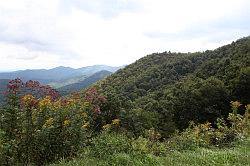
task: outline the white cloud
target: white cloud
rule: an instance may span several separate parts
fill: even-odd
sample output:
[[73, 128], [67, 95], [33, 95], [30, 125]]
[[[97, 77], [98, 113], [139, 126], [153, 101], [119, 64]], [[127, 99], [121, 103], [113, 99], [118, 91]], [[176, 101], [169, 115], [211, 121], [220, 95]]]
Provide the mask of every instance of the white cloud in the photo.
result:
[[246, 0], [177, 0], [173, 1], [169, 0], [80, 0], [7, 0], [9, 1], [0, 0], [0, 70], [7, 70], [29, 68], [49, 68], [61, 65], [76, 67], [97, 64], [120, 65], [130, 63], [149, 53], [165, 51], [169, 50], [174, 51], [197, 51], [215, 48], [236, 39], [250, 34], [250, 13], [248, 9], [250, 3]]

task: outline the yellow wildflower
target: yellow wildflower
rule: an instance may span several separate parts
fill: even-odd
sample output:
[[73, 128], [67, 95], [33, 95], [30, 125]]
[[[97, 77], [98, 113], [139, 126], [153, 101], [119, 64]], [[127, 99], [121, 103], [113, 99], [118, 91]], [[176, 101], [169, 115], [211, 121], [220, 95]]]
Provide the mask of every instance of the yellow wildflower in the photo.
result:
[[84, 102], [84, 107], [89, 107], [90, 103], [88, 102]]
[[250, 111], [250, 104], [247, 104], [245, 107], [247, 111]]
[[61, 108], [61, 101], [59, 100], [53, 103], [54, 110], [57, 110]]
[[39, 107], [41, 108], [45, 107], [49, 107], [52, 106], [51, 97], [50, 96], [46, 96], [46, 97], [40, 100], [39, 103]]
[[50, 127], [52, 126], [54, 119], [52, 118], [48, 118], [50, 119], [46, 120], [45, 125], [44, 123], [43, 128]]
[[24, 102], [28, 102], [34, 100], [35, 98], [35, 97], [29, 94], [24, 96], [22, 97], [24, 98], [22, 98]]
[[87, 113], [85, 112], [84, 111], [81, 115], [85, 118], [87, 117]]
[[111, 128], [111, 124], [107, 124], [102, 127], [104, 130], [107, 130]]
[[89, 127], [89, 122], [86, 123], [81, 127], [85, 129]]
[[233, 110], [237, 110], [242, 104], [238, 101], [231, 101], [231, 106]]
[[209, 130], [211, 127], [211, 123], [208, 122], [204, 124], [201, 124], [201, 128], [207, 130]]
[[75, 104], [75, 100], [71, 99], [68, 100], [68, 105], [74, 105]]
[[31, 106], [35, 104], [36, 102], [36, 101], [35, 97], [30, 94], [28, 94], [24, 96], [21, 98], [21, 104], [27, 106]]
[[199, 137], [200, 132], [200, 128], [196, 126], [194, 129], [194, 133], [197, 140]]
[[63, 126], [68, 126], [70, 124], [70, 120], [66, 120], [63, 122]]
[[113, 121], [112, 119], [112, 124], [115, 125], [119, 125], [120, 123], [120, 119], [114, 119]]

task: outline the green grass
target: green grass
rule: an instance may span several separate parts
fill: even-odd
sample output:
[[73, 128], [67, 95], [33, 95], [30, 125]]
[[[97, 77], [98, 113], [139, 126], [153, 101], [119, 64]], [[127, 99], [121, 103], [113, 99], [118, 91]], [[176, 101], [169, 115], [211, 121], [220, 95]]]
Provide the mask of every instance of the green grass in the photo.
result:
[[169, 151], [166, 156], [162, 157], [158, 157], [153, 155], [147, 154], [140, 154], [136, 153], [130, 154], [120, 153], [104, 158], [95, 158], [87, 156], [68, 161], [63, 160], [56, 164], [50, 165], [53, 166], [96, 166], [94, 165], [101, 166], [129, 166], [133, 165], [138, 166], [183, 166], [194, 165], [201, 166], [199, 165], [206, 166], [220, 166], [243, 165], [245, 166], [250, 165], [250, 139], [244, 141], [236, 143], [234, 147], [221, 149], [217, 148], [198, 148], [193, 151], [187, 150], [189, 151]]
[[199, 148], [194, 151], [175, 152], [171, 153], [166, 157], [162, 159], [163, 166], [164, 165], [193, 165], [214, 166], [219, 165], [217, 166], [226, 165], [250, 165], [250, 142], [248, 139], [247, 141], [239, 143], [234, 147], [233, 148], [217, 149], [218, 148], [211, 149], [203, 148]]

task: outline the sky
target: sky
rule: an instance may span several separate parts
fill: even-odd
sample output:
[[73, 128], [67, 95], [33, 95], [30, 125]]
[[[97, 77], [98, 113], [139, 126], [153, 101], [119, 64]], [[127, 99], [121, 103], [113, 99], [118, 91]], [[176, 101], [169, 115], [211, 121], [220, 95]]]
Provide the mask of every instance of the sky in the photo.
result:
[[138, 59], [151, 53], [168, 51], [175, 52], [189, 52], [204, 51], [208, 49], [214, 49], [243, 37], [250, 36], [250, 0], [0, 0], [0, 71], [10, 71], [22, 69], [28, 69], [51, 68], [58, 66], [67, 66], [76, 68], [98, 64], [104, 64], [114, 66], [118, 66], [132, 63]]

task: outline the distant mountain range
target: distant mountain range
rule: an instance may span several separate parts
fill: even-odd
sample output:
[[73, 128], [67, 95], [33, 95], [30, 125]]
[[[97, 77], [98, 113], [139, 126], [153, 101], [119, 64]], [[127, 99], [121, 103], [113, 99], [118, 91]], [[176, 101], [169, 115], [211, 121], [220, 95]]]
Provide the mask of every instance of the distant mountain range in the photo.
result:
[[22, 70], [11, 72], [4, 72], [0, 73], [0, 79], [14, 79], [18, 77], [19, 78], [25, 81], [28, 80], [36, 80], [44, 84], [49, 84], [55, 82], [61, 82], [68, 79], [78, 77], [87, 77], [94, 74], [95, 73], [104, 70], [112, 72], [112, 73], [116, 71], [122, 67], [115, 67], [104, 65], [95, 65], [93, 66], [89, 66], [75, 69], [73, 68], [61, 66], [54, 68], [50, 69], [46, 69]]
[[24, 81], [32, 80], [36, 80], [43, 84], [46, 84], [52, 86], [52, 87], [57, 89], [64, 94], [70, 93], [71, 92], [80, 90], [113, 73], [119, 69], [123, 67], [123, 66], [118, 67], [114, 67], [105, 65], [93, 65], [95, 66], [90, 66], [74, 69], [75, 68], [60, 66], [55, 68], [49, 69], [36, 69], [32, 70], [30, 69], [26, 70], [22, 70], [11, 72], [4, 72], [0, 73], [0, 98], [4, 97], [3, 96], [3, 93], [6, 89], [8, 81], [12, 79], [19, 78], [23, 80]]

